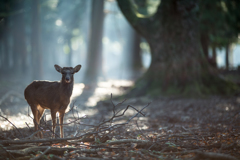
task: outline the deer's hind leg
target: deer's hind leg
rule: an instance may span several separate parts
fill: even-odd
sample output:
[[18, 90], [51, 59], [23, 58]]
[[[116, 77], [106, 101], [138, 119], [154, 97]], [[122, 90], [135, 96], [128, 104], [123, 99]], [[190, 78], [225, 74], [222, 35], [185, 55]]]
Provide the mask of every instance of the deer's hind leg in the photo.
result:
[[[31, 105], [30, 104], [31, 108], [34, 118], [33, 120], [35, 128], [35, 131], [38, 131], [39, 126], [40, 122], [40, 120], [43, 114], [45, 109], [43, 108], [39, 105]], [[38, 137], [43, 138], [43, 136], [42, 132], [40, 132], [36, 135], [38, 135]]]
[[53, 110], [51, 110], [52, 124], [52, 125], [53, 138], [55, 138], [55, 134], [56, 122], [56, 115], [57, 111]]

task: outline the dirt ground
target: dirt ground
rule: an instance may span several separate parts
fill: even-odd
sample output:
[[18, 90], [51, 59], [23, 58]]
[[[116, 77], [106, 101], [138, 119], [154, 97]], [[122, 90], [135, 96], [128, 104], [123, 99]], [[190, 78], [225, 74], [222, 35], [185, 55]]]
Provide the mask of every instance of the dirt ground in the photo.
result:
[[[111, 122], [114, 124], [127, 122], [131, 117], [137, 113], [135, 109], [140, 110], [144, 107], [147, 106], [143, 111], [124, 125], [107, 135], [107, 140], [111, 140], [134, 139], [142, 141], [146, 140], [154, 144], [148, 145], [142, 146], [138, 143], [130, 143], [130, 146], [124, 145], [133, 150], [132, 154], [124, 154], [125, 158], [146, 159], [150, 159], [150, 157], [154, 159], [186, 159], [193, 158], [197, 155], [199, 155], [197, 159], [207, 159], [203, 153], [210, 153], [216, 156], [232, 156], [229, 158], [235, 158], [240, 159], [240, 95], [229, 97], [214, 96], [202, 98], [158, 97], [153, 99], [148, 97], [139, 97], [127, 99], [124, 103], [117, 105], [123, 100], [111, 100], [111, 93], [113, 94], [113, 98], [125, 92], [133, 83], [132, 81], [114, 81], [102, 82], [95, 86], [86, 86], [80, 83], [76, 84], [73, 93], [72, 101], [70, 106], [71, 110], [65, 115], [65, 137], [69, 137], [78, 136], [84, 133], [87, 133], [91, 126], [110, 118], [113, 116], [113, 109], [115, 105], [115, 111], [123, 111], [128, 105], [132, 106], [124, 114], [115, 121]], [[32, 119], [27, 114], [31, 112], [23, 96], [23, 91], [27, 83], [17, 85], [12, 82], [2, 82], [0, 92], [0, 115], [8, 119], [0, 118], [0, 141], [5, 140], [22, 139], [30, 135], [34, 132]], [[113, 151], [102, 154], [100, 153], [94, 157], [121, 159], [123, 152]], [[44, 117], [47, 122], [50, 118], [49, 112], [46, 112]], [[45, 129], [44, 137], [48, 139], [49, 133]], [[70, 123], [77, 119], [81, 119], [80, 123]], [[145, 150], [152, 151], [145, 154]], [[47, 124], [51, 124], [50, 120]], [[85, 154], [86, 157], [90, 156]]]

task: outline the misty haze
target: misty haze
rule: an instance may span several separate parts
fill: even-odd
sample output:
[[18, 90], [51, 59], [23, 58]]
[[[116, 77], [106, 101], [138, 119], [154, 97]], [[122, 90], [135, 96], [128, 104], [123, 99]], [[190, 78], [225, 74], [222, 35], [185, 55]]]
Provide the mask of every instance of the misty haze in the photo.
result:
[[236, 0], [217, 0], [213, 1], [203, 0], [196, 1], [174, 0], [6, 0], [0, 2], [0, 159], [79, 159], [83, 158], [104, 159], [207, 159], [215, 158], [232, 159], [240, 159], [240, 123], [240, 2]]

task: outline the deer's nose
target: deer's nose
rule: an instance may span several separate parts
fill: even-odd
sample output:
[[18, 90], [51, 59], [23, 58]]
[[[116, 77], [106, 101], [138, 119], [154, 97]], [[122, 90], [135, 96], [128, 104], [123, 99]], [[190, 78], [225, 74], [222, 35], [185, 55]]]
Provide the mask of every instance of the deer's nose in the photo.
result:
[[66, 76], [65, 81], [69, 83], [70, 82], [70, 78], [68, 76], [67, 78]]

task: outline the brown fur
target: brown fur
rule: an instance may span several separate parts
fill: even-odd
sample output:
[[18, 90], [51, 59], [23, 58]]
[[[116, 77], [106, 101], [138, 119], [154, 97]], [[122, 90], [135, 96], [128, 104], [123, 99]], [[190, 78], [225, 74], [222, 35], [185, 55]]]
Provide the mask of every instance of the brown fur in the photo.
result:
[[[56, 121], [56, 115], [57, 111], [59, 113], [60, 123], [60, 137], [63, 138], [63, 119], [64, 115], [69, 103], [70, 103], [70, 98], [72, 94], [73, 86], [74, 81], [73, 74], [79, 71], [81, 67], [81, 65], [79, 65], [74, 68], [70, 67], [66, 67], [62, 68], [60, 66], [56, 65], [55, 64], [55, 68], [58, 72], [62, 73], [62, 78], [60, 82], [54, 81], [56, 82], [44, 81], [34, 81], [25, 88], [24, 94], [25, 98], [30, 106], [33, 114], [34, 115], [34, 119], [35, 131], [37, 131], [40, 120], [46, 108], [51, 110], [51, 114], [53, 125], [53, 133], [55, 133]], [[38, 134], [42, 139], [42, 133]]]

